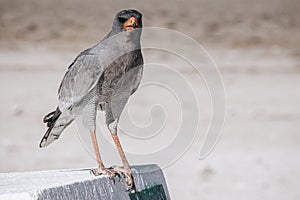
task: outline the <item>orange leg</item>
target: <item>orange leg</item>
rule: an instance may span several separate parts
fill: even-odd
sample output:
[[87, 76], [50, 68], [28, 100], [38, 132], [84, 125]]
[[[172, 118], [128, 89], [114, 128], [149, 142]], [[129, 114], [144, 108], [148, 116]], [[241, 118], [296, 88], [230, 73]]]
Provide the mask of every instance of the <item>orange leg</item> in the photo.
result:
[[117, 148], [122, 161], [124, 166], [124, 169], [128, 170], [129, 169], [130, 171], [130, 167], [124, 152], [120, 143], [120, 141], [117, 135], [115, 134], [111, 134], [115, 144]]
[[97, 162], [98, 164], [98, 168], [96, 169], [92, 169], [91, 171], [95, 176], [100, 175], [102, 174], [107, 175], [111, 178], [113, 178], [115, 176], [115, 172], [112, 170], [106, 169], [103, 164], [100, 154], [97, 140], [95, 131], [91, 131], [91, 133], [92, 141], [96, 157]]
[[122, 147], [120, 143], [120, 141], [117, 134], [115, 134], [111, 131], [109, 127], [108, 128], [109, 130], [116, 146], [122, 161], [124, 168], [119, 167], [115, 167], [114, 170], [117, 171], [122, 172], [126, 177], [126, 179], [129, 190], [134, 193], [135, 192], [135, 188], [133, 178], [131, 169], [129, 164]]

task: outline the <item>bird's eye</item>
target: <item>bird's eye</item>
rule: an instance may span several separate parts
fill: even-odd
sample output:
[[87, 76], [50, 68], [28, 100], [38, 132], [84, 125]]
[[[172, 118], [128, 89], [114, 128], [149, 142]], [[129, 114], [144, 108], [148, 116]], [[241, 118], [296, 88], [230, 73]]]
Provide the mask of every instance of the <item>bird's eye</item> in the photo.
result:
[[123, 17], [118, 17], [119, 22], [121, 23], [125, 23], [126, 19]]

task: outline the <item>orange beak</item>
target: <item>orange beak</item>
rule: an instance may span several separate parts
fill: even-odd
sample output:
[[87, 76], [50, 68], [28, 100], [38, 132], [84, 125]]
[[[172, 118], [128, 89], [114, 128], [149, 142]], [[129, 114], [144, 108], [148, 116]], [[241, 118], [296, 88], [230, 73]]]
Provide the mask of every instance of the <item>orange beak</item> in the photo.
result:
[[137, 18], [133, 17], [131, 17], [124, 23], [124, 27], [123, 25], [124, 30], [132, 30], [139, 26]]

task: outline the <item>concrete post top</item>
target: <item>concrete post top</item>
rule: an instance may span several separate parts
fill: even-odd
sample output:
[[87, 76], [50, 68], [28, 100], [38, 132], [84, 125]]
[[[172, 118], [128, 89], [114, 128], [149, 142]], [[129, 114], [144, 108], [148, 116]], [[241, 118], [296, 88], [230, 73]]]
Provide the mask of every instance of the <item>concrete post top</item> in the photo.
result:
[[[0, 199], [80, 199], [104, 199], [111, 200], [116, 199], [120, 200], [124, 199], [128, 200], [137, 199], [139, 195], [142, 195], [145, 200], [147, 195], [151, 198], [160, 199], [170, 199], [163, 173], [161, 169], [156, 165], [142, 165], [140, 166], [132, 166], [133, 174], [137, 192], [136, 194], [131, 194], [127, 191], [124, 178], [115, 177], [114, 181], [103, 175], [99, 176], [95, 176], [90, 173], [90, 169], [70, 169], [58, 170], [40, 171], [24, 172], [0, 173]], [[160, 197], [150, 197], [153, 192], [162, 196]]]

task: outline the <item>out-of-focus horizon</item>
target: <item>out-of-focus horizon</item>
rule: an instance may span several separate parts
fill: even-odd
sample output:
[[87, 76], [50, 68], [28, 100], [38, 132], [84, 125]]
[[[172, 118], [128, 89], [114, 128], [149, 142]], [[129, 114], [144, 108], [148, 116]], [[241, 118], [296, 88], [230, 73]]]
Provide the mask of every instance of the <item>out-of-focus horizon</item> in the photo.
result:
[[[73, 125], [65, 130], [60, 139], [46, 149], [39, 149], [38, 144], [45, 131], [42, 117], [57, 106], [57, 88], [68, 66], [79, 52], [99, 42], [110, 30], [115, 13], [123, 9], [134, 8], [143, 13], [143, 27], [161, 27], [171, 29], [186, 34], [204, 46], [218, 66], [225, 85], [227, 102], [226, 119], [222, 136], [212, 153], [206, 159], [198, 160], [199, 145], [204, 136], [199, 136], [194, 143], [180, 159], [164, 169], [172, 199], [211, 199], [263, 199], [278, 200], [283, 199], [298, 200], [300, 193], [298, 188], [300, 177], [299, 141], [300, 107], [300, 0], [223, 0], [217, 1], [201, 0], [131, 1], [66, 0], [62, 1], [54, 0], [41, 1], [37, 0], [0, 0], [0, 89], [1, 93], [0, 116], [0, 172], [24, 171], [66, 168], [83, 168], [96, 166], [96, 162], [83, 147]], [[197, 97], [202, 101], [199, 106], [200, 118], [200, 131], [206, 130], [211, 116], [210, 100], [203, 81], [199, 86], [200, 92]], [[168, 64], [172, 67], [181, 64], [165, 53], [145, 51], [145, 59]], [[137, 114], [136, 119], [144, 122], [148, 120], [143, 104], [155, 99], [154, 93], [144, 94], [145, 101], [132, 107]], [[197, 83], [194, 72], [183, 65], [178, 68], [191, 82]], [[108, 164], [120, 164], [118, 157], [102, 152], [104, 161], [109, 160]], [[119, 135], [126, 151], [135, 145], [125, 136]], [[170, 114], [170, 122], [174, 124], [174, 129], [178, 125], [175, 117]], [[167, 96], [162, 103], [172, 105]], [[149, 74], [153, 76], [162, 77], [170, 74]], [[194, 110], [184, 103], [183, 108]], [[152, 117], [161, 118], [155, 111]], [[139, 164], [129, 159], [131, 165]], [[155, 159], [148, 162], [155, 163]]]
[[144, 25], [147, 27], [162, 27], [172, 29], [187, 34], [202, 44], [213, 44], [217, 46], [222, 45], [238, 47], [261, 45], [274, 45], [299, 47], [300, 19], [300, 3], [296, 0], [274, 0], [252, 1], [244, 0], [240, 1], [236, 0], [222, 0], [217, 2], [204, 0], [196, 1], [182, 1], [178, 0], [170, 1], [151, 1], [151, 3], [142, 1], [113, 1], [108, 2], [104, 1], [88, 0], [84, 2], [79, 1], [67, 0], [62, 2], [57, 0], [41, 2], [36, 0], [29, 0], [25, 1], [17, 0], [10, 1], [6, 0], [1, 0], [0, 27], [0, 40], [1, 44], [14, 42], [14, 45], [8, 45], [7, 48], [15, 48], [20, 45], [25, 45], [29, 42], [47, 44], [51, 43], [50, 47], [55, 48], [62, 45], [73, 46], [80, 44], [94, 43], [104, 36], [110, 29], [111, 25], [111, 21], [117, 11], [128, 8], [134, 8], [140, 10], [143, 14]]

